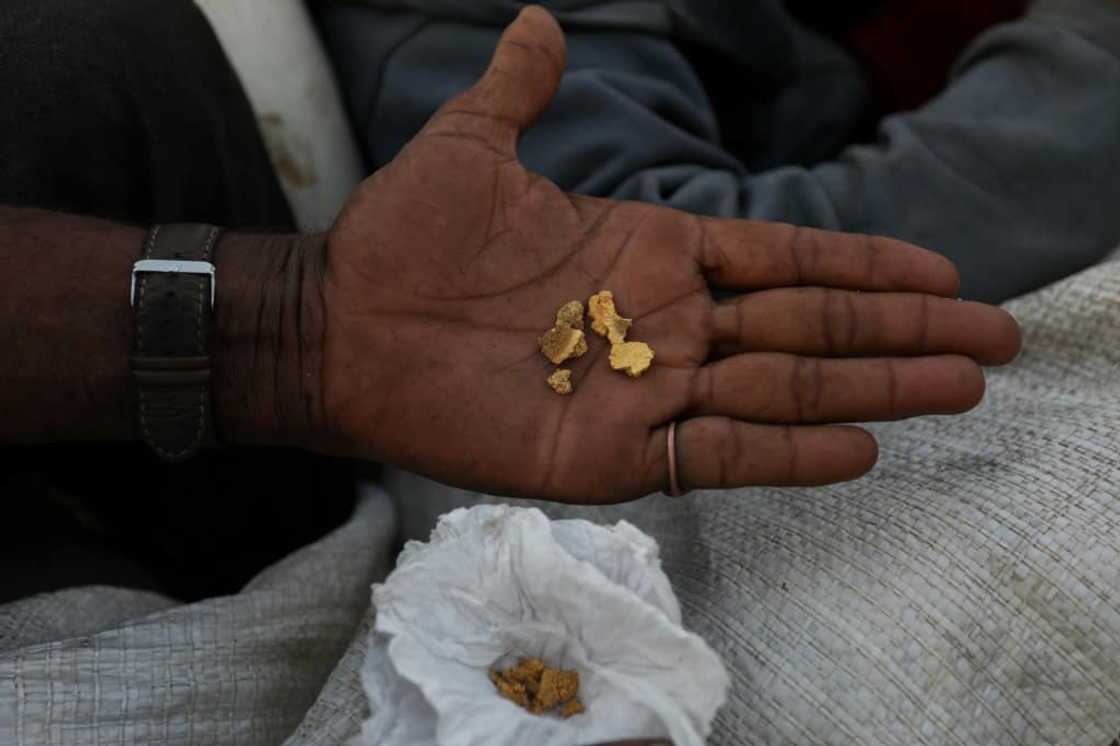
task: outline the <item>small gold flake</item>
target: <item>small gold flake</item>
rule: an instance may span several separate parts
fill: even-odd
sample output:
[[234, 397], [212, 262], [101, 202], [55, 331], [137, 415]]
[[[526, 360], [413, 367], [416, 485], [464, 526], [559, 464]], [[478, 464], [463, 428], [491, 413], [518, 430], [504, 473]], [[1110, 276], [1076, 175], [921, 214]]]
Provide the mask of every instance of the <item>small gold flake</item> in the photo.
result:
[[571, 371], [568, 369], [559, 369], [549, 376], [547, 380], [550, 387], [558, 394], [565, 395], [572, 393], [573, 387], [571, 380]]
[[584, 325], [584, 308], [582, 303], [578, 300], [573, 300], [563, 305], [558, 311], [556, 315], [556, 325], [561, 325], [582, 330]]

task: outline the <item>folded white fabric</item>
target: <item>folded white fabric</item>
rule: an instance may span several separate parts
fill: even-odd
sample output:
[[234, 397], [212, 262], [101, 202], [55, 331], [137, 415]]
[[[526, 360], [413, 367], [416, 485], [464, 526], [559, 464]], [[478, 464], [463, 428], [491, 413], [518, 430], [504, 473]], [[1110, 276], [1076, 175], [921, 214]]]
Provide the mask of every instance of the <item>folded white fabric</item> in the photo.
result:
[[[550, 521], [540, 510], [502, 506], [481, 506], [444, 515], [427, 543], [409, 542], [392, 574], [373, 591], [376, 624], [362, 676], [373, 713], [357, 742], [371, 746], [456, 746], [527, 743], [537, 746], [567, 746], [636, 737], [668, 737], [678, 746], [699, 746], [708, 736], [716, 711], [725, 701], [729, 678], [720, 660], [703, 639], [681, 627], [681, 610], [661, 566], [656, 542], [626, 521], [609, 528], [581, 520]], [[532, 714], [500, 696], [487, 676], [491, 669], [529, 656], [542, 658], [548, 665], [577, 670], [581, 678], [580, 697], [587, 711], [568, 719]]]

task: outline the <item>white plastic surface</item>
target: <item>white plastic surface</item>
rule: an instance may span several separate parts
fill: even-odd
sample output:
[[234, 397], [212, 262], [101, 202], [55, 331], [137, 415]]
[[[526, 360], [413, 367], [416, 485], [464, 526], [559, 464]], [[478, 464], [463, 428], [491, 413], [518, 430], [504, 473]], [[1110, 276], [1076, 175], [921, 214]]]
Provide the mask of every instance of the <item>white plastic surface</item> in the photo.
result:
[[282, 186], [302, 231], [319, 231], [330, 227], [351, 191], [364, 176], [364, 162], [347, 121], [335, 79], [309, 15], [301, 0], [196, 0], [201, 10], [206, 14], [245, 88]]

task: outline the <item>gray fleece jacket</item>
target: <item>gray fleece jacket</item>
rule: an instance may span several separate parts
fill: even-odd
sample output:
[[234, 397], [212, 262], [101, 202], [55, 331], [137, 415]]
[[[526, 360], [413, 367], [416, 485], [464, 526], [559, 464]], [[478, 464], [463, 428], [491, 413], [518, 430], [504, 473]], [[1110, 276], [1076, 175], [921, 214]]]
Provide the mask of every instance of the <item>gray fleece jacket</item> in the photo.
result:
[[[867, 86], [855, 62], [838, 46], [795, 22], [779, 0], [555, 0], [543, 3], [555, 11], [568, 32], [569, 66], [554, 104], [518, 147], [524, 164], [573, 192], [658, 203], [701, 214], [786, 221], [810, 226], [891, 235], [940, 251], [959, 264], [963, 296], [997, 302], [1046, 284], [1096, 262], [1120, 241], [1120, 3], [1115, 0], [1038, 0], [1023, 19], [988, 30], [963, 53], [943, 93], [919, 109], [885, 118], [873, 144], [849, 145], [867, 102]], [[327, 6], [322, 26], [372, 169], [388, 161], [443, 101], [470, 85], [485, 67], [502, 27], [522, 3], [505, 0], [368, 0]], [[695, 68], [697, 50], [718, 63], [718, 81]], [[735, 116], [717, 122], [712, 91], [718, 88], [725, 113], [729, 96]]]

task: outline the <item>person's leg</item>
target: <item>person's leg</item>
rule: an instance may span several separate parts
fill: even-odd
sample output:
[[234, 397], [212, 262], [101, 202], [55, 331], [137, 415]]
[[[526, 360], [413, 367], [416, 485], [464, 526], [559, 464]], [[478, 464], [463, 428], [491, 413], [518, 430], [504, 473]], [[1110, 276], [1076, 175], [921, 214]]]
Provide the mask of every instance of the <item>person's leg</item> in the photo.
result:
[[[7, 0], [0, 8], [0, 91], [0, 204], [29, 205], [138, 222], [204, 221], [232, 227], [291, 229], [292, 218], [271, 167], [247, 101], [209, 26], [191, 0]], [[213, 451], [184, 464], [166, 466], [138, 447], [0, 448], [0, 497], [5, 502], [0, 524], [0, 601], [72, 584], [105, 583], [162, 588], [185, 599], [233, 591], [263, 566], [335, 525], [349, 511], [351, 485], [346, 470], [309, 454], [261, 449]], [[122, 299], [129, 283], [122, 277]]]

